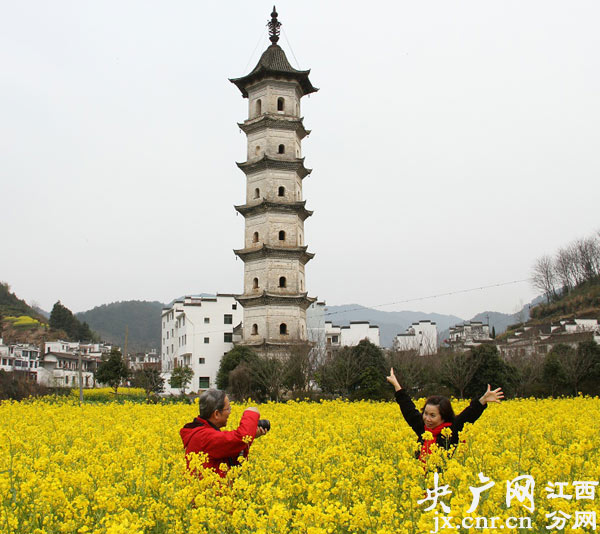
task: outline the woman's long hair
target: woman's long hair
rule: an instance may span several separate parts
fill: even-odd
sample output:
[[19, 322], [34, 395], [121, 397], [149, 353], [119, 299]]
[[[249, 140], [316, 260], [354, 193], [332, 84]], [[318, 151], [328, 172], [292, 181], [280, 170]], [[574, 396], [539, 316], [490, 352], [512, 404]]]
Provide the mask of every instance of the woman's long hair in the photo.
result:
[[428, 397], [422, 409], [422, 413], [423, 415], [426, 405], [433, 405], [438, 406], [439, 411], [442, 418], [443, 422], [448, 423], [454, 423], [455, 416], [450, 400], [446, 397], [438, 395]]

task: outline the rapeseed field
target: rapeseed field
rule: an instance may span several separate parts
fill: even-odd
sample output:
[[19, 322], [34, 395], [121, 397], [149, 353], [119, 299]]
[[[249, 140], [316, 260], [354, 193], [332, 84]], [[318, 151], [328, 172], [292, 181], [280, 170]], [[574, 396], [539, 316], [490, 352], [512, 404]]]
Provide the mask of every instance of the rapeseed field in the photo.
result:
[[[0, 470], [0, 531], [4, 534], [29, 533], [39, 534], [228, 533], [403, 533], [452, 532], [470, 530], [477, 532], [591, 532], [598, 507], [600, 400], [583, 397], [557, 400], [511, 400], [489, 406], [479, 421], [465, 429], [459, 448], [452, 454], [435, 451], [426, 465], [415, 459], [416, 439], [394, 402], [294, 402], [260, 405], [261, 417], [271, 419], [272, 430], [252, 445], [248, 461], [228, 474], [224, 481], [208, 473], [200, 480], [187, 477], [179, 429], [196, 415], [197, 405], [78, 404], [74, 400], [11, 402], [0, 403], [0, 450], [3, 460]], [[234, 404], [227, 429], [237, 426], [245, 405]], [[457, 414], [467, 401], [453, 402]]]

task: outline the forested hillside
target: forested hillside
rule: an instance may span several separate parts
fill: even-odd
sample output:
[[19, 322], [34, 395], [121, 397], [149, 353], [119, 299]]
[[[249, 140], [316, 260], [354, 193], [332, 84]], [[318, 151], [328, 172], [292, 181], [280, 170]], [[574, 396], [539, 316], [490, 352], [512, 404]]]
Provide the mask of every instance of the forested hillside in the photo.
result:
[[91, 329], [99, 334], [103, 341], [115, 344], [121, 347], [125, 346], [126, 331], [128, 331], [127, 348], [128, 352], [143, 352], [160, 348], [160, 338], [161, 332], [160, 323], [161, 311], [164, 304], [157, 301], [122, 301], [96, 307], [88, 311], [76, 314], [78, 319], [89, 324]]

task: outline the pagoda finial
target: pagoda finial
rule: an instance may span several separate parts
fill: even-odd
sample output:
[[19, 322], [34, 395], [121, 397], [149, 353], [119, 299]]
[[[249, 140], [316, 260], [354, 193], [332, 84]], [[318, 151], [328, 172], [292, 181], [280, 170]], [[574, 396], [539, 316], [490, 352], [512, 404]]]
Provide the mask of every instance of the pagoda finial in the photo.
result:
[[278, 14], [274, 5], [273, 10], [271, 14], [271, 19], [267, 24], [269, 28], [270, 40], [273, 44], [277, 43], [279, 39], [280, 29], [281, 24], [278, 20]]

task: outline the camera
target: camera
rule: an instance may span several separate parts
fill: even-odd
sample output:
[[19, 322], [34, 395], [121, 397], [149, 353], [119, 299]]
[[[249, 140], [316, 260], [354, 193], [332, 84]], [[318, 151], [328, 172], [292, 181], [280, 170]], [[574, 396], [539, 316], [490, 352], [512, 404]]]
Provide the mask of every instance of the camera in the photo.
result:
[[266, 431], [269, 431], [271, 427], [270, 421], [266, 419], [262, 419], [258, 421], [258, 426]]

